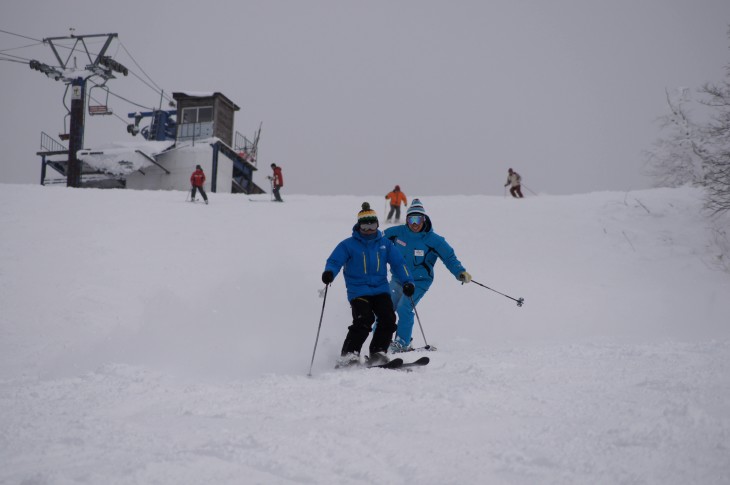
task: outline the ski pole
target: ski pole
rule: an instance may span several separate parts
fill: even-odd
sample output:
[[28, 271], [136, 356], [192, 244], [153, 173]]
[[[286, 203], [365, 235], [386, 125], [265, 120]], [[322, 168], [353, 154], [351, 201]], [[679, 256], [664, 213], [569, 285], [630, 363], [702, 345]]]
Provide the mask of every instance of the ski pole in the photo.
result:
[[424, 348], [427, 350], [431, 348], [429, 344], [427, 342], [423, 328], [421, 324], [420, 318], [416, 309], [416, 305], [415, 304], [412, 296], [409, 297], [413, 309], [423, 337], [425, 345]]
[[534, 195], [538, 196], [537, 195], [537, 194], [524, 184], [520, 184], [524, 187], [530, 192]]
[[329, 284], [325, 285], [324, 293], [323, 302], [319, 324], [316, 336], [314, 348], [309, 370], [308, 375], [310, 378], [312, 375], [312, 370], [313, 362], [315, 357], [317, 345], [320, 334], [321, 327], [322, 323], [326, 300]]
[[524, 298], [522, 298], [516, 299], [512, 297], [502, 293], [487, 286], [478, 282], [471, 278], [471, 282], [476, 284], [508, 298], [513, 300], [517, 302], [517, 307], [522, 307], [524, 303]]

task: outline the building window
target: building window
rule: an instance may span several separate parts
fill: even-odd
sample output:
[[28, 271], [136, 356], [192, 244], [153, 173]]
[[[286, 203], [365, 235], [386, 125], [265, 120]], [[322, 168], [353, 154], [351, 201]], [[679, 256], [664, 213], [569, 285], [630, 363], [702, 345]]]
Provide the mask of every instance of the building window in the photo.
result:
[[182, 123], [198, 123], [211, 122], [213, 119], [213, 107], [207, 106], [209, 107], [193, 107], [183, 108], [182, 113]]

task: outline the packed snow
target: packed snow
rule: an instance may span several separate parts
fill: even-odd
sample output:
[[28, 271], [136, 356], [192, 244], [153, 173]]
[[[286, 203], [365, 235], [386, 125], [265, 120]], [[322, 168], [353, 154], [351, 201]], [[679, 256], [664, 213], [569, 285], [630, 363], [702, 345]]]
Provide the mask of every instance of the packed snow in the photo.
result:
[[[730, 484], [730, 279], [702, 208], [702, 192], [690, 188], [527, 197], [441, 196], [407, 193], [421, 199], [438, 233], [445, 236], [475, 280], [503, 294], [471, 284], [461, 285], [439, 262], [434, 285], [419, 305], [414, 345], [434, 345], [430, 365], [410, 372], [376, 369], [334, 370], [334, 365], [351, 318], [341, 274], [322, 298], [321, 270], [335, 244], [349, 236], [361, 203], [368, 200], [384, 220], [384, 194], [369, 197], [284, 195], [285, 203], [271, 203], [268, 196], [209, 194], [210, 205], [186, 202], [185, 192], [77, 189], [0, 184], [0, 483], [15, 484], [517, 484]], [[323, 319], [312, 370], [308, 376], [321, 315]], [[522, 308], [508, 297], [526, 299]]]

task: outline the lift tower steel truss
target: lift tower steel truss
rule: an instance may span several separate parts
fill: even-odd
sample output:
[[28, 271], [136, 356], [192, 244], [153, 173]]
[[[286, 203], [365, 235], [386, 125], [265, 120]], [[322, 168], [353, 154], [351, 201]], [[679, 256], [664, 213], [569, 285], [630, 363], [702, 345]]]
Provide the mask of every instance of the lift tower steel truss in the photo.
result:
[[[79, 187], [81, 183], [81, 163], [77, 157], [77, 152], [83, 148], [86, 87], [87, 80], [95, 76], [101, 77], [105, 83], [108, 79], [115, 78], [112, 72], [119, 72], [126, 76], [128, 72], [127, 68], [105, 54], [112, 40], [119, 35], [111, 32], [110, 34], [72, 35], [65, 37], [55, 37], [43, 39], [51, 48], [61, 69], [33, 60], [29, 62], [31, 68], [42, 72], [54, 80], [63, 80], [66, 84], [71, 86], [71, 96], [68, 161], [67, 170], [67, 187]], [[90, 53], [85, 39], [106, 37], [106, 41], [100, 51], [96, 54]], [[71, 47], [65, 46], [71, 50], [64, 61], [57, 48], [59, 41], [74, 41]], [[81, 69], [76, 64], [76, 58], [72, 56], [77, 51], [86, 55], [89, 63]], [[73, 57], [73, 65], [69, 64]]]

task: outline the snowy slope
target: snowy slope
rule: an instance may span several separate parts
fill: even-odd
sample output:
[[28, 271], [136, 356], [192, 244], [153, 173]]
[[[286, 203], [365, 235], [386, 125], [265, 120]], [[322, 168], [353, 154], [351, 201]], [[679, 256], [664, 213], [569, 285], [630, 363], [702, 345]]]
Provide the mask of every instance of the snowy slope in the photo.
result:
[[[368, 199], [382, 216], [381, 198], [285, 196], [287, 203], [251, 202], [244, 196], [210, 194], [211, 205], [185, 203], [185, 193], [85, 190], [0, 184], [0, 483], [52, 484], [97, 483], [386, 483], [390, 484], [539, 483], [730, 483], [730, 276], [716, 268], [717, 253], [701, 213], [701, 193], [691, 189], [530, 197], [523, 200], [480, 196], [421, 197], [438, 233], [445, 235], [474, 279], [510, 296], [525, 298], [525, 306], [475, 285], [461, 285], [439, 264], [434, 286], [418, 308], [426, 339], [439, 348], [428, 367], [408, 373], [382, 370], [333, 371], [332, 367], [351, 319], [341, 276], [329, 288], [312, 378], [307, 376], [322, 305], [320, 276], [326, 257], [339, 241], [348, 236], [361, 202]], [[413, 333], [419, 346], [424, 340], [417, 325]]]

